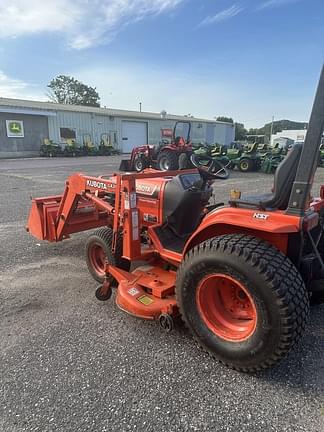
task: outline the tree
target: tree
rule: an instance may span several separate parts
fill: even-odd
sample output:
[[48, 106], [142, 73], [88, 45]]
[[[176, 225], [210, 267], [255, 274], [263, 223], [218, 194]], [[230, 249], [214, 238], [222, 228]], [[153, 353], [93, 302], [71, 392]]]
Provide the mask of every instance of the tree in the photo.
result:
[[217, 121], [223, 122], [234, 123], [234, 120], [231, 118], [224, 116], [219, 116], [216, 118], [216, 122]]
[[248, 131], [248, 135], [257, 135], [259, 134], [259, 130], [256, 128], [250, 128]]
[[49, 96], [52, 101], [58, 103], [76, 105], [83, 105], [87, 106], [100, 107], [100, 98], [98, 93], [95, 87], [91, 87], [79, 81], [72, 77], [64, 75], [60, 75], [55, 78], [51, 80], [47, 87], [50, 88]]
[[216, 121], [231, 123], [235, 125], [235, 139], [236, 141], [240, 140], [244, 140], [246, 136], [247, 132], [247, 131], [242, 123], [238, 123], [234, 122], [233, 118], [228, 117], [224, 116], [218, 116], [216, 119]]
[[245, 128], [243, 123], [235, 123], [235, 139], [236, 141], [243, 140], [245, 139], [247, 134], [247, 130]]
[[[296, 122], [288, 120], [278, 120], [273, 122], [273, 133], [280, 132], [286, 130], [290, 130], [295, 129], [296, 130], [306, 129], [308, 125], [306, 122]], [[250, 129], [249, 132], [250, 135], [270, 135], [272, 123], [268, 123], [263, 126], [263, 127], [256, 129]]]

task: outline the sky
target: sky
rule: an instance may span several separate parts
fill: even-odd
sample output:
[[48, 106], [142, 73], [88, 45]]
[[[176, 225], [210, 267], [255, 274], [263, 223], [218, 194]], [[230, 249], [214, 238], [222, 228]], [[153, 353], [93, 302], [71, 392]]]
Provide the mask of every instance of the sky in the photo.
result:
[[97, 89], [101, 98], [101, 105], [113, 108], [138, 110], [141, 101], [143, 111], [189, 114], [199, 117], [212, 119], [218, 116], [229, 116], [249, 127], [259, 127], [273, 118], [308, 121], [315, 90], [324, 57], [324, 0], [50, 0], [0, 0], [0, 96], [36, 100], [48, 100], [47, 85], [51, 79], [60, 74], [70, 75]]

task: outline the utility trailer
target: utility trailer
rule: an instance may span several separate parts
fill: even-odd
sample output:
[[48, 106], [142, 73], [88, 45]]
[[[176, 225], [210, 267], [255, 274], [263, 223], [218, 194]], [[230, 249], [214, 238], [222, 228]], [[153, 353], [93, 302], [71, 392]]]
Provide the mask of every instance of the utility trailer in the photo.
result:
[[203, 156], [192, 155], [191, 160], [195, 168], [191, 170], [164, 172], [145, 170], [142, 174], [128, 173], [96, 177], [74, 174], [67, 181], [63, 195], [33, 199], [27, 229], [37, 239], [58, 242], [69, 238], [73, 233], [98, 228], [86, 241], [86, 260], [91, 274], [100, 284], [96, 291], [97, 300], [109, 300], [113, 287], [117, 285], [116, 302], [121, 310], [144, 319], [155, 320], [167, 331], [172, 330], [175, 317], [181, 316], [194, 338], [204, 350], [228, 366], [241, 371], [250, 372], [271, 367], [286, 355], [300, 339], [307, 324], [311, 299], [323, 300], [324, 276], [324, 240], [323, 233], [324, 203], [324, 185], [320, 190], [318, 199], [310, 196], [324, 124], [324, 71], [323, 67], [310, 120], [305, 144], [295, 146], [276, 171], [272, 191], [259, 196], [241, 196], [237, 192], [231, 196], [228, 204], [209, 205], [213, 182], [218, 173], [212, 161], [208, 167], [201, 164]]

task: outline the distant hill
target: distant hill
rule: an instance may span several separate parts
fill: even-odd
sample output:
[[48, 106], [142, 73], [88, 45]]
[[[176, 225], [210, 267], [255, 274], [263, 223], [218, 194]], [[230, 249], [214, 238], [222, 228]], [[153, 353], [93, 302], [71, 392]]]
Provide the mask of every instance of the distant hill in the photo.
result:
[[[285, 130], [299, 130], [307, 128], [308, 124], [307, 122], [296, 122], [288, 120], [278, 120], [273, 122], [273, 133], [279, 132]], [[269, 135], [271, 130], [271, 123], [267, 123], [261, 128], [251, 129], [249, 130], [249, 134], [261, 135]]]

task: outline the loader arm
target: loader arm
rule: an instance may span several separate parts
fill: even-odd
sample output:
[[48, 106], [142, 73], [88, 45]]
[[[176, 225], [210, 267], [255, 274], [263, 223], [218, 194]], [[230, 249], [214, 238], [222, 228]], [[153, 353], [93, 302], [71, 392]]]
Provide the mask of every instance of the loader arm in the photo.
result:
[[[67, 180], [64, 192], [62, 196], [49, 197], [33, 199], [30, 213], [26, 229], [35, 237], [41, 240], [47, 240], [51, 242], [57, 242], [69, 238], [70, 234], [108, 225], [113, 228], [115, 239], [120, 228], [121, 218], [123, 222], [123, 244], [124, 256], [129, 259], [139, 258], [140, 252], [140, 241], [137, 204], [135, 185], [135, 177], [129, 174], [122, 175], [118, 174], [110, 179], [105, 179], [101, 177], [93, 177], [80, 174], [74, 174]], [[113, 192], [115, 197], [115, 206], [108, 202], [107, 197], [108, 192]]]
[[116, 184], [112, 181], [104, 180], [100, 177], [95, 177], [85, 176], [81, 174], [74, 174], [67, 179], [63, 195], [38, 198], [32, 200], [32, 205], [26, 229], [35, 237], [41, 240], [46, 240], [52, 242], [57, 242], [67, 238], [73, 233], [79, 232], [102, 226], [112, 226], [114, 215], [114, 207], [106, 201], [106, 195], [110, 190], [115, 191]]

